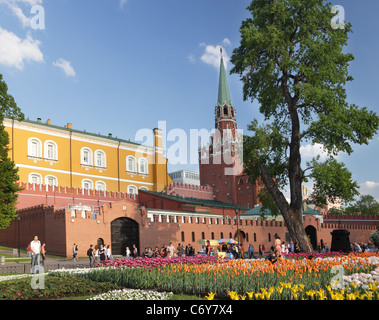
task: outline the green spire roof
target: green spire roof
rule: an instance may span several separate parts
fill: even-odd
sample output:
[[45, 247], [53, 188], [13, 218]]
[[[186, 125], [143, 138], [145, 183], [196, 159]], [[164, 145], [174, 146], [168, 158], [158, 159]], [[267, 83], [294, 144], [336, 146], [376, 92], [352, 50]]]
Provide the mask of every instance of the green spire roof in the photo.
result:
[[226, 74], [224, 63], [222, 55], [222, 50], [221, 52], [220, 75], [219, 80], [218, 105], [222, 105], [221, 106], [225, 105], [225, 104], [229, 106], [232, 105], [227, 79]]

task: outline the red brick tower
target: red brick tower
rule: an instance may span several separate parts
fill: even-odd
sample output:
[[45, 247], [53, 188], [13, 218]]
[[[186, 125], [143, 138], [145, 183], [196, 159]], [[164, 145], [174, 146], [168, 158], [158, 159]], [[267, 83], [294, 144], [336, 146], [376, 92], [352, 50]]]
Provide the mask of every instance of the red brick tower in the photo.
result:
[[213, 188], [214, 196], [214, 200], [226, 202], [250, 208], [257, 204], [257, 193], [255, 184], [250, 184], [248, 176], [243, 174], [242, 143], [242, 133], [237, 130], [236, 112], [231, 100], [223, 58], [221, 49], [221, 57], [218, 96], [217, 104], [215, 108], [215, 127], [214, 132], [211, 136], [210, 143], [200, 148], [199, 155], [199, 163], [200, 185], [209, 185]]

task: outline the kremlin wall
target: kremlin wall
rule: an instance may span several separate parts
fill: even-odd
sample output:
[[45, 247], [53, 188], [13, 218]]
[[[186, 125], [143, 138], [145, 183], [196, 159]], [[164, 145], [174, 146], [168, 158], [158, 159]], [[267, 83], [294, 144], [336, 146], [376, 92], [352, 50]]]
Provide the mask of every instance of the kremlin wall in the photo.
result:
[[[38, 235], [41, 242], [45, 242], [48, 254], [72, 257], [72, 243], [78, 244], [79, 256], [84, 256], [90, 244], [110, 244], [114, 255], [124, 255], [126, 246], [136, 245], [140, 251], [147, 247], [167, 245], [172, 242], [176, 248], [178, 243], [191, 244], [197, 251], [201, 250], [197, 240], [206, 239], [234, 238], [239, 240], [243, 250], [247, 250], [249, 244], [253, 245], [257, 251], [259, 245], [264, 245], [268, 251], [274, 242], [274, 234], [278, 233], [282, 240], [288, 242], [290, 238], [284, 221], [262, 221], [253, 216], [244, 216], [249, 210], [236, 205], [193, 196], [203, 194], [208, 188], [174, 184], [166, 188], [166, 192], [140, 191], [139, 195], [108, 192], [87, 192], [80, 189], [73, 189], [60, 187], [53, 190], [45, 185], [34, 185], [24, 184], [25, 190], [19, 193], [19, 219], [14, 220], [6, 230], [0, 230], [0, 245], [24, 249], [34, 236]], [[350, 231], [350, 242], [367, 243], [369, 235], [377, 229], [379, 221], [376, 217], [362, 216], [336, 216], [324, 216], [320, 217], [309, 214], [304, 216], [304, 225], [311, 241], [317, 244], [322, 240], [330, 246], [331, 242], [331, 232], [336, 229], [345, 229]], [[171, 195], [168, 191], [175, 190], [175, 195]]]

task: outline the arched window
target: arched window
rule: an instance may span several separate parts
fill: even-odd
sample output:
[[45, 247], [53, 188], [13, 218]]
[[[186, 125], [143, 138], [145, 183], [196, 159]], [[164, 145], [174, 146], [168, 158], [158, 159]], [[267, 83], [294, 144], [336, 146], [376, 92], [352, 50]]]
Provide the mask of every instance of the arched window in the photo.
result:
[[140, 174], [144, 174], [147, 175], [148, 173], [148, 161], [144, 158], [139, 158], [138, 163], [138, 169]]
[[57, 161], [58, 159], [58, 148], [57, 144], [53, 141], [47, 140], [49, 141], [45, 141], [44, 146], [44, 158], [47, 160], [52, 160]]
[[228, 108], [226, 107], [224, 107], [224, 115], [228, 115]]
[[28, 139], [28, 157], [37, 158], [43, 159], [42, 158], [42, 142], [37, 138], [32, 138]]
[[106, 155], [104, 151], [100, 150], [96, 150], [95, 153], [95, 167], [102, 168], [106, 168]]
[[137, 194], [138, 191], [136, 186], [131, 185], [129, 186], [128, 187], [128, 194]]
[[29, 183], [34, 184], [42, 184], [42, 176], [40, 174], [36, 173], [32, 173], [28, 175], [30, 176], [29, 177], [28, 179]]
[[184, 242], [185, 240], [185, 235], [183, 230], [181, 233], [181, 241]]
[[206, 233], [202, 232], [202, 240], [206, 239], [205, 238], [205, 234]]
[[93, 159], [92, 150], [86, 147], [81, 149], [81, 163], [82, 165], [91, 166], [93, 165]]
[[126, 171], [129, 172], [135, 173], [137, 172], [136, 163], [136, 158], [132, 156], [128, 156], [126, 159]]
[[96, 181], [95, 186], [95, 190], [100, 191], [106, 191], [106, 184], [102, 181]]
[[58, 179], [54, 176], [51, 175], [47, 175], [45, 178], [45, 184], [49, 186], [58, 186]]
[[93, 183], [92, 181], [88, 179], [84, 179], [83, 181], [82, 179], [82, 189], [91, 190], [93, 189]]
[[191, 234], [192, 242], [195, 242], [195, 232], [192, 232]]

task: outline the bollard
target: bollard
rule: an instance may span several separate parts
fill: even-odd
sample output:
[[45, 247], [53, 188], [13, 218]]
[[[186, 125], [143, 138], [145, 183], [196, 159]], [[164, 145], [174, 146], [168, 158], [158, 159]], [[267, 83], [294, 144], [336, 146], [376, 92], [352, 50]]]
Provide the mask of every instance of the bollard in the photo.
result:
[[4, 265], [5, 263], [5, 256], [1, 256], [0, 259], [1, 265]]

